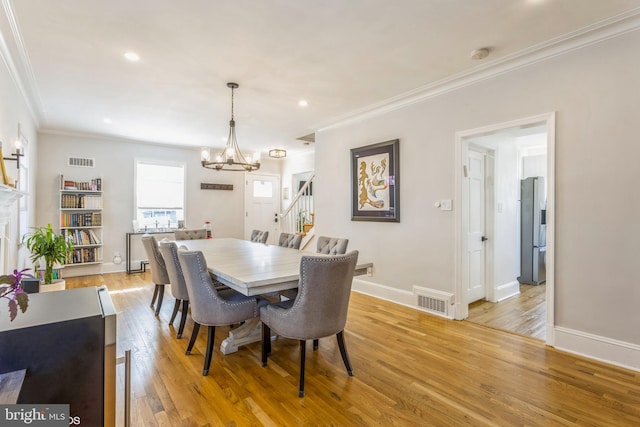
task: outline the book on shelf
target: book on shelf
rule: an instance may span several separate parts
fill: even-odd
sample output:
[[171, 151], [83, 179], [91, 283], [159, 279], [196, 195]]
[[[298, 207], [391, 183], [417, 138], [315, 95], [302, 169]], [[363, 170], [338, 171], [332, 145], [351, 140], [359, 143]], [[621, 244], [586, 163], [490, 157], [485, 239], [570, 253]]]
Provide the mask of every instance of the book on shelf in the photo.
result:
[[63, 190], [86, 191], [102, 191], [102, 182], [101, 178], [95, 178], [88, 181], [79, 181], [65, 180], [62, 174], [60, 176], [60, 189]]
[[90, 245], [100, 245], [101, 242], [97, 235], [90, 229], [85, 230], [83, 229], [76, 229], [72, 230], [63, 230], [63, 233], [66, 239], [68, 239], [75, 245], [83, 246]]
[[102, 196], [100, 195], [66, 194], [62, 194], [61, 199], [61, 208], [66, 209], [102, 209]]
[[68, 259], [68, 264], [78, 264], [85, 263], [100, 262], [99, 252], [99, 248], [78, 248], [73, 251], [70, 255]]
[[60, 215], [60, 223], [61, 227], [98, 227], [102, 226], [102, 214], [94, 212], [80, 213], [72, 213], [62, 212]]

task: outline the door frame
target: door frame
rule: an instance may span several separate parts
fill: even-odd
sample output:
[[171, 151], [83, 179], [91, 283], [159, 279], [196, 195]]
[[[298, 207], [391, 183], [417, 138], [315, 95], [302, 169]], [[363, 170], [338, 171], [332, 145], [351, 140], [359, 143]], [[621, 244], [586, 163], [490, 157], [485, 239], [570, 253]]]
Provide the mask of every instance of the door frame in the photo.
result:
[[455, 286], [455, 317], [458, 321], [468, 317], [468, 304], [465, 300], [463, 271], [464, 251], [465, 251], [462, 224], [463, 216], [462, 207], [464, 172], [463, 166], [464, 162], [463, 156], [466, 151], [469, 137], [490, 133], [509, 128], [532, 125], [538, 123], [546, 123], [547, 131], [547, 241], [546, 264], [546, 341], [547, 345], [553, 345], [555, 341], [554, 331], [555, 315], [554, 311], [555, 265], [555, 112], [538, 115], [501, 123], [455, 132], [455, 206], [461, 207], [455, 210]]

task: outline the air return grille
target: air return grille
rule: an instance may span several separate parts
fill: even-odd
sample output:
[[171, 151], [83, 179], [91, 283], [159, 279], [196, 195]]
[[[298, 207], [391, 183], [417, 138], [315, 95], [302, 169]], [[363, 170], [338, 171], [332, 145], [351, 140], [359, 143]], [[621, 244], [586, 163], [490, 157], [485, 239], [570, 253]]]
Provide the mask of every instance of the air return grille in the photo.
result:
[[414, 287], [414, 292], [417, 297], [417, 306], [425, 311], [449, 318], [453, 318], [454, 300], [454, 295], [450, 293], [435, 290], [421, 287]]
[[81, 167], [93, 168], [95, 164], [95, 160], [96, 159], [92, 158], [69, 157], [68, 158], [68, 166]]

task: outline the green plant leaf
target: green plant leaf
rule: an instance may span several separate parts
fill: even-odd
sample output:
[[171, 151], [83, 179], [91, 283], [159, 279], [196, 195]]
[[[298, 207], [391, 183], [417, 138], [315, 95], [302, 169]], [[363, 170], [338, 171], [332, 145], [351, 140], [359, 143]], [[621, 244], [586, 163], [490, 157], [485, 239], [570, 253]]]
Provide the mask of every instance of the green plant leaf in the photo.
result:
[[10, 315], [10, 320], [12, 321], [16, 318], [17, 314], [17, 304], [15, 300], [9, 300], [9, 305], [8, 303]]
[[28, 306], [28, 294], [24, 292], [16, 294], [16, 299], [22, 313], [23, 313], [27, 310]]
[[3, 275], [1, 276], [0, 277], [0, 283], [5, 284], [9, 284], [13, 285], [15, 282], [15, 277], [11, 275]]

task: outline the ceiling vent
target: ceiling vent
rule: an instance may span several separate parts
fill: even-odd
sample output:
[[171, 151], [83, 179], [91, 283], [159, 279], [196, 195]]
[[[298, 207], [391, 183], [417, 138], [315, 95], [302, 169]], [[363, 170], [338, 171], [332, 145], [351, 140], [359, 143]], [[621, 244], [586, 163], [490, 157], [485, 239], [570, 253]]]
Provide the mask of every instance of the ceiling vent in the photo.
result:
[[94, 168], [95, 166], [95, 160], [96, 159], [92, 158], [69, 157], [68, 158], [67, 166], [78, 167]]
[[315, 143], [315, 133], [313, 133], [297, 138], [297, 140], [300, 140], [304, 142], [306, 144], [304, 145], [309, 145], [311, 143]]

